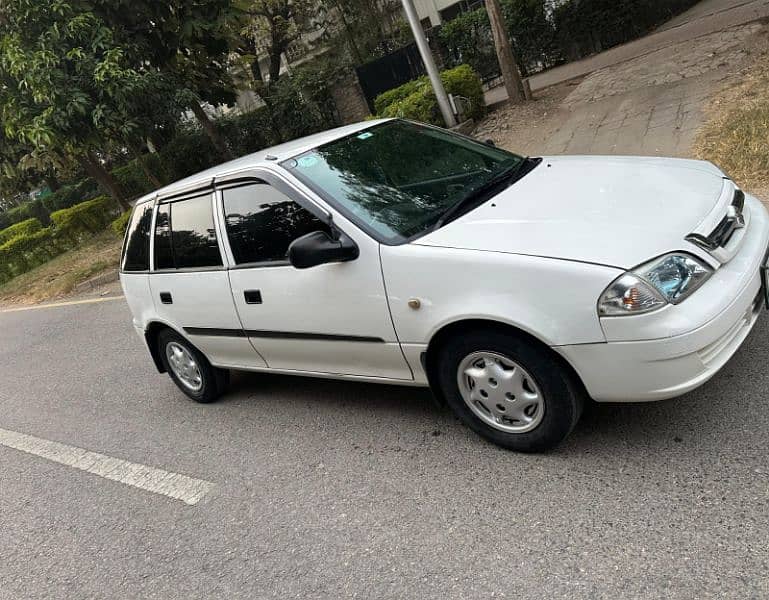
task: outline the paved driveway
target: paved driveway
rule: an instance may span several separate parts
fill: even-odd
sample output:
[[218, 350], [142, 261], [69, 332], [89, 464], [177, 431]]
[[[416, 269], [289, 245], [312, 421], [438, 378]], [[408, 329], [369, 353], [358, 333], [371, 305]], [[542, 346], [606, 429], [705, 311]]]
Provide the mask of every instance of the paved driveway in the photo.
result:
[[[646, 405], [597, 407], [559, 451], [543, 456], [518, 455], [492, 447], [431, 405], [428, 393], [411, 389], [261, 375], [236, 375], [232, 393], [217, 405], [199, 406], [186, 401], [166, 377], [154, 373], [120, 299], [107, 302], [0, 315], [0, 598], [616, 598], [764, 598], [769, 596], [769, 463], [767, 459], [769, 319], [765, 318], [721, 375], [700, 390], [676, 401]], [[212, 485], [191, 505], [166, 495], [178, 474]], [[157, 474], [150, 467], [168, 473], [166, 488], [147, 491]], [[111, 480], [104, 461], [116, 460]]]

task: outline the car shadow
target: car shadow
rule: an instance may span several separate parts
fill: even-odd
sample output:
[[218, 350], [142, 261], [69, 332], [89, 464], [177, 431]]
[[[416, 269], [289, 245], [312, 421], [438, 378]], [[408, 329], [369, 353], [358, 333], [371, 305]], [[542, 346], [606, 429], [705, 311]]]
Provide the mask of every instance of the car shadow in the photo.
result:
[[[600, 404], [589, 401], [582, 418], [568, 440], [552, 453], [560, 455], [598, 454], [611, 456], [641, 449], [645, 451], [696, 448], [698, 452], [708, 453], [734, 443], [751, 443], [750, 435], [761, 436], [769, 418], [769, 413], [763, 392], [769, 385], [769, 376], [756, 356], [767, 356], [766, 325], [760, 324], [723, 370], [699, 389], [675, 399], [647, 403], [625, 404]], [[447, 408], [437, 406], [429, 390], [421, 388], [262, 373], [233, 372], [230, 392], [222, 399], [223, 403], [250, 403], [256, 400], [271, 409], [289, 413], [310, 408], [331, 414], [344, 413], [343, 421], [368, 419], [374, 412], [378, 421], [391, 420], [393, 427], [423, 431], [426, 421], [448, 434], [473, 439], [479, 444], [487, 444], [456, 419]], [[746, 416], [753, 425], [746, 426]]]

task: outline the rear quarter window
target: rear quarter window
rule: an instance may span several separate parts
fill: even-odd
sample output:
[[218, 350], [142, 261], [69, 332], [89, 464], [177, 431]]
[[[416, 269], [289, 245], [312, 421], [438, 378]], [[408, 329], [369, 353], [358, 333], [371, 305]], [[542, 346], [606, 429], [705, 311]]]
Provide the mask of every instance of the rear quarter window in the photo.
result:
[[132, 214], [127, 231], [124, 246], [122, 268], [123, 272], [141, 272], [149, 270], [149, 250], [150, 236], [153, 207], [151, 202], [136, 205]]
[[158, 207], [155, 231], [155, 270], [212, 268], [223, 266], [222, 258], [214, 225], [211, 194], [165, 203]]

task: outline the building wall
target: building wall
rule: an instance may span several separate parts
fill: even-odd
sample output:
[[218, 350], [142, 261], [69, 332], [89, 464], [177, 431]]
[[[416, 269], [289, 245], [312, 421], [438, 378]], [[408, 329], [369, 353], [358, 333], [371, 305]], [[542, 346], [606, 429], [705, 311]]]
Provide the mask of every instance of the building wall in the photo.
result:
[[414, 0], [415, 7], [419, 15], [420, 20], [429, 19], [431, 26], [437, 26], [446, 20], [441, 14], [448, 9], [450, 15], [449, 20], [461, 12], [472, 10], [483, 5], [483, 0]]

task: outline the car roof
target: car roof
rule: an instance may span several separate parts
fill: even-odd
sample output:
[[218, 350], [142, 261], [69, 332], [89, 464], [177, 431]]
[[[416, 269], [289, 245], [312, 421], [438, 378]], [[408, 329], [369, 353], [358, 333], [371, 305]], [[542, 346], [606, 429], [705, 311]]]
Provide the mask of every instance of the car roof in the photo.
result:
[[344, 126], [332, 129], [300, 138], [265, 149], [216, 166], [200, 172], [159, 189], [138, 199], [136, 205], [153, 199], [157, 196], [168, 196], [195, 187], [197, 183], [202, 187], [216, 177], [235, 173], [260, 166], [270, 166], [331, 142], [392, 119], [376, 119]]

